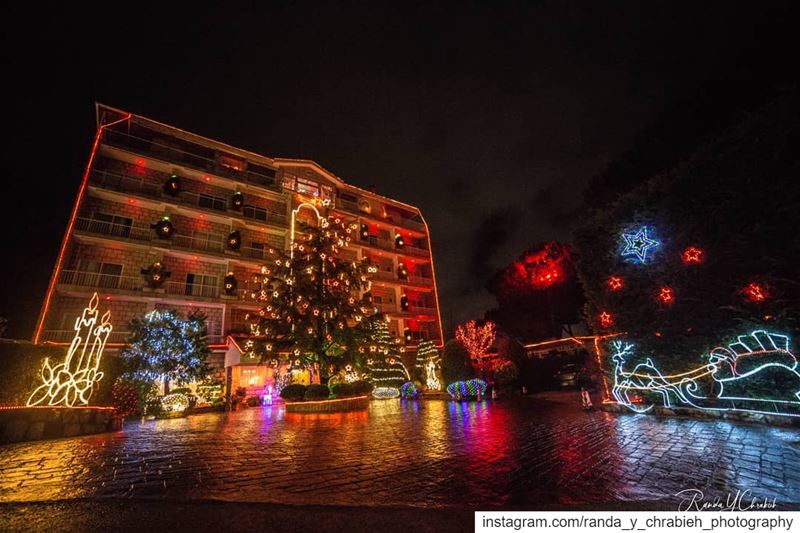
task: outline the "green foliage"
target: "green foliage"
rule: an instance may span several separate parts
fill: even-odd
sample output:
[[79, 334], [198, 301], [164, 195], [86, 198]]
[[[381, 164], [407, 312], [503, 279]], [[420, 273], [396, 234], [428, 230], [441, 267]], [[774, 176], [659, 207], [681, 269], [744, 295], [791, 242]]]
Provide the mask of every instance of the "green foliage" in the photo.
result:
[[369, 394], [373, 391], [374, 387], [370, 382], [364, 380], [354, 381], [351, 385], [354, 395], [359, 396]]
[[252, 397], [247, 398], [246, 402], [249, 407], [256, 407], [260, 406], [260, 399], [254, 396]]
[[175, 311], [153, 312], [142, 318], [132, 320], [130, 326], [131, 335], [120, 355], [125, 360], [127, 369], [124, 377], [134, 380], [155, 381], [160, 378], [164, 378], [169, 382], [185, 384], [194, 380], [200, 381], [210, 373], [205, 361], [210, 353], [206, 336], [206, 317], [201, 314], [190, 314], [185, 320]]
[[353, 396], [354, 394], [354, 386], [350, 383], [343, 382], [341, 383], [334, 383], [331, 387], [331, 393], [337, 398]]
[[493, 369], [495, 381], [500, 385], [509, 385], [514, 383], [519, 376], [519, 371], [515, 363], [509, 360], [503, 360], [496, 362]]
[[[596, 332], [608, 331], [599, 325], [598, 314], [605, 310], [614, 316], [614, 330], [624, 332], [636, 345], [636, 352], [642, 359], [653, 356], [662, 371], [680, 371], [698, 366], [709, 349], [758, 328], [789, 334], [796, 343], [800, 333], [800, 262], [800, 240], [787, 234], [787, 229], [800, 227], [800, 189], [793, 184], [797, 174], [800, 125], [797, 101], [785, 100], [773, 104], [700, 149], [680, 166], [653, 178], [602, 209], [591, 212], [574, 233], [577, 267], [587, 297], [586, 316]], [[652, 228], [661, 244], [646, 266], [620, 260], [620, 233], [644, 225]], [[748, 301], [741, 292], [753, 280], [767, 285], [771, 296], [761, 303]], [[699, 264], [682, 264], [681, 252], [690, 245], [704, 249], [704, 261]], [[663, 285], [674, 289], [675, 302], [665, 306], [656, 296]], [[609, 275], [622, 276], [626, 286], [615, 293], [606, 286]]]
[[443, 353], [442, 368], [442, 376], [445, 382], [449, 384], [458, 381], [468, 380], [476, 376], [475, 371], [470, 362], [470, 358], [468, 353], [461, 343], [456, 340], [452, 339], [445, 344]]
[[262, 287], [269, 288], [255, 296], [264, 307], [255, 317], [257, 333], [253, 338], [255, 352], [263, 361], [280, 351], [301, 353], [307, 362], [320, 361], [323, 365], [349, 353], [365, 339], [372, 323], [382, 318], [368, 301], [359, 298], [359, 291], [369, 289], [369, 260], [347, 261], [339, 259], [338, 254], [357, 233], [357, 226], [346, 224], [336, 216], [324, 220], [321, 226], [298, 223], [300, 227], [291, 253], [274, 248], [267, 250], [270, 256], [260, 280]]
[[298, 401], [303, 399], [305, 395], [306, 391], [306, 386], [301, 384], [292, 384], [286, 386], [281, 390], [280, 395], [281, 398], [287, 401]]
[[326, 385], [318, 384], [312, 384], [307, 387], [304, 395], [304, 399], [308, 400], [312, 400], [327, 399], [330, 395], [330, 391]]

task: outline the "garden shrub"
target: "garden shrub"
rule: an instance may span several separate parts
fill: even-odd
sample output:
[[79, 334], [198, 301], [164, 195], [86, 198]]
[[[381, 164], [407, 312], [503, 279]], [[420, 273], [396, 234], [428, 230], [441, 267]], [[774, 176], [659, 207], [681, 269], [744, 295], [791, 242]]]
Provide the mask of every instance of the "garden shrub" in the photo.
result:
[[287, 401], [297, 401], [302, 400], [305, 394], [306, 390], [306, 386], [301, 384], [291, 384], [283, 388], [280, 393], [281, 398]]
[[344, 382], [346, 383], [336, 383], [331, 386], [331, 391], [334, 396], [338, 398], [353, 396], [354, 394], [353, 384]]
[[364, 395], [370, 394], [374, 388], [371, 382], [360, 380], [352, 383], [353, 395], [359, 396]]
[[305, 400], [313, 400], [326, 399], [330, 396], [330, 392], [327, 385], [317, 384], [312, 384], [307, 387], [304, 396]]
[[253, 396], [248, 398], [247, 398], [246, 402], [249, 407], [257, 407], [261, 405], [261, 402], [259, 397]]
[[467, 380], [475, 376], [475, 371], [471, 364], [469, 354], [462, 344], [458, 341], [453, 339], [447, 342], [444, 347], [441, 372], [443, 378], [446, 383]]

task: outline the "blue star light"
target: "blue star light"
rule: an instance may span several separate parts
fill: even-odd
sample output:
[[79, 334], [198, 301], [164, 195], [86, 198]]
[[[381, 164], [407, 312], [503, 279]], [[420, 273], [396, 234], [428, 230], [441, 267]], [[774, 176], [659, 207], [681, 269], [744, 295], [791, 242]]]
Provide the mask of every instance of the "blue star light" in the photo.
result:
[[657, 240], [652, 239], [648, 237], [648, 227], [641, 227], [635, 234], [623, 233], [622, 236], [624, 240], [625, 246], [621, 254], [624, 257], [635, 256], [640, 263], [645, 263], [647, 259], [648, 251], [660, 244]]

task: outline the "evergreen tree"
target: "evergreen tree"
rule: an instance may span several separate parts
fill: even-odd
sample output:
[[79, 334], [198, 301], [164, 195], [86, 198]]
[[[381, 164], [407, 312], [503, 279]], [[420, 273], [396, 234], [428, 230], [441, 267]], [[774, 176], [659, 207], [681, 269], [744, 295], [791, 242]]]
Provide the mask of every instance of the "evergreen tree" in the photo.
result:
[[372, 339], [367, 348], [367, 364], [370, 374], [370, 379], [375, 387], [385, 387], [398, 389], [405, 382], [409, 380], [409, 375], [400, 357], [398, 346], [398, 340], [390, 336], [385, 320], [379, 320], [374, 323], [372, 330]]
[[445, 383], [449, 385], [454, 382], [470, 379], [475, 376], [475, 371], [470, 362], [470, 355], [464, 347], [459, 341], [452, 339], [446, 343], [443, 351], [442, 372], [442, 376]]
[[170, 382], [184, 384], [205, 378], [210, 373], [205, 361], [210, 353], [206, 335], [206, 316], [202, 314], [191, 314], [184, 320], [176, 310], [168, 311], [152, 311], [143, 318], [132, 320], [130, 326], [131, 336], [120, 354], [127, 366], [126, 378], [137, 382], [152, 383], [159, 379], [164, 379], [164, 392], [168, 394]]
[[250, 317], [253, 322], [253, 349], [263, 360], [276, 354], [289, 352], [293, 358], [302, 357], [308, 362], [313, 361], [328, 362], [329, 358], [348, 354], [357, 359], [358, 348], [368, 341], [370, 327], [379, 317], [369, 298], [361, 297], [361, 293], [368, 294], [371, 284], [368, 278], [376, 269], [366, 260], [350, 261], [339, 258], [339, 252], [349, 244], [356, 227], [345, 223], [338, 217], [319, 218], [319, 225], [315, 226], [299, 222], [297, 236], [288, 253], [272, 248], [268, 250], [270, 261], [261, 268], [260, 288], [251, 292], [251, 297], [265, 305], [258, 313]]

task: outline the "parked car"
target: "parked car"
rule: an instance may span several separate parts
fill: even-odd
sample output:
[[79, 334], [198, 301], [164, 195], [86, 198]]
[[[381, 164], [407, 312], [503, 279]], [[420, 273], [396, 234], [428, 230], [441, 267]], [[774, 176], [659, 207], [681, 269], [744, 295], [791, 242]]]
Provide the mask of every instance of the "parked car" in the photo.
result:
[[578, 378], [581, 371], [580, 365], [574, 364], [566, 364], [555, 373], [554, 378], [557, 385], [561, 388], [574, 388], [578, 386]]

